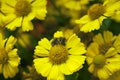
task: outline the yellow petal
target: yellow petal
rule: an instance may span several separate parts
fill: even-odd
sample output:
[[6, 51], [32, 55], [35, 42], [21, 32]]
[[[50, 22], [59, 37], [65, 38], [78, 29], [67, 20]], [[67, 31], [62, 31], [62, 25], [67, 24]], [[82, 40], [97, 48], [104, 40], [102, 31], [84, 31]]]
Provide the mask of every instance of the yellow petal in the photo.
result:
[[[16, 3], [13, 3], [17, 0], [14, 0], [10, 1], [12, 0], [8, 0], [4, 2], [3, 3], [1, 6], [1, 11], [6, 14], [10, 14], [15, 12], [14, 7], [13, 9], [14, 5]], [[12, 5], [13, 7], [11, 7]], [[11, 5], [11, 3], [12, 3], [12, 4]], [[9, 5], [10, 5], [10, 6], [9, 7]]]
[[99, 78], [104, 80], [105, 79], [106, 80], [110, 75], [111, 74], [108, 69], [104, 68], [100, 69], [98, 69], [97, 74]]
[[34, 51], [36, 52], [34, 54], [38, 56], [48, 56], [49, 55], [49, 51], [44, 48], [40, 46], [36, 46], [36, 49]]
[[91, 21], [88, 15], [86, 15], [84, 16], [78, 20], [77, 20], [74, 22], [80, 25], [80, 26], [87, 23]]
[[59, 69], [58, 65], [53, 65], [49, 75], [48, 78], [48, 80], [58, 80], [56, 79], [60, 76], [58, 75], [62, 75], [62, 74]]
[[17, 72], [18, 72], [18, 68], [16, 67], [12, 67], [11, 65], [7, 65], [7, 68], [9, 72], [8, 71], [9, 75], [10, 78], [14, 77]]
[[13, 58], [18, 56], [17, 53], [17, 49], [12, 49], [14, 50], [11, 50], [8, 54], [9, 57], [13, 57]]
[[94, 64], [89, 65], [89, 68], [88, 69], [90, 73], [94, 73], [95, 75], [94, 71], [95, 67], [94, 68]]
[[[68, 68], [71, 72], [72, 73], [77, 71], [82, 68], [85, 61], [85, 56], [77, 56], [69, 55], [69, 57], [67, 61], [66, 62], [66, 66], [67, 64]], [[72, 65], [71, 66], [71, 64], [72, 64]]]
[[89, 57], [93, 57], [99, 54], [99, 45], [96, 43], [91, 43], [87, 50], [87, 52], [86, 56]]
[[120, 70], [120, 54], [119, 56], [111, 58], [108, 58], [106, 61], [106, 66], [105, 66], [108, 70], [109, 68], [109, 71], [113, 73], [119, 70]]
[[74, 34], [70, 36], [66, 43], [66, 45], [67, 49], [71, 48], [79, 44], [80, 44], [80, 38], [77, 38], [79, 37], [75, 34]]
[[76, 55], [85, 54], [86, 50], [85, 51], [85, 46], [80, 44], [77, 46], [75, 46], [68, 50], [68, 53], [74, 55]]
[[33, 25], [31, 21], [30, 19], [29, 21], [29, 16], [28, 18], [27, 16], [23, 18], [22, 27], [23, 32], [24, 31], [28, 31], [33, 30]]
[[114, 41], [115, 39], [115, 38], [112, 33], [113, 32], [105, 31], [104, 31], [103, 35], [105, 43], [110, 43]]
[[[39, 20], [44, 20], [47, 12], [46, 7], [47, 1], [45, 0], [37, 0], [33, 2], [32, 5], [32, 10], [35, 14], [36, 18], [41, 19]], [[37, 8], [37, 9], [36, 10], [36, 8]]]
[[34, 12], [30, 12], [26, 17], [29, 19], [27, 20], [31, 20], [34, 19], [35, 15], [35, 13]]
[[0, 34], [0, 47], [2, 47], [3, 48], [5, 44], [6, 40], [3, 40], [3, 37], [1, 33]]
[[39, 59], [34, 59], [34, 64], [36, 71], [40, 74], [42, 74], [42, 76], [46, 76], [45, 77], [49, 75], [52, 67], [52, 64], [50, 63], [48, 58], [37, 58]]
[[13, 47], [17, 40], [17, 39], [12, 36], [10, 36], [7, 41], [5, 48], [8, 53]]
[[46, 49], [46, 50], [50, 50], [52, 46], [51, 45], [50, 41], [46, 38], [42, 38], [44, 39], [40, 39], [42, 40], [38, 42], [39, 46], [40, 46]]
[[120, 53], [120, 36], [119, 34], [114, 43], [115, 44], [113, 44], [116, 49], [116, 51]]
[[120, 1], [117, 1], [113, 3], [106, 8], [106, 14], [104, 15], [109, 16], [110, 16], [114, 15], [116, 11], [120, 9], [120, 5], [119, 7]]
[[112, 57], [117, 54], [117, 53], [114, 47], [112, 47], [109, 49], [108, 50], [105, 54], [105, 57], [109, 57], [107, 58]]
[[10, 24], [6, 25], [7, 28], [11, 30], [15, 30], [17, 28], [15, 27], [20, 27], [22, 22], [22, 17], [16, 17], [15, 19], [11, 20], [12, 21], [8, 23]]
[[91, 64], [92, 63], [94, 58], [90, 57], [89, 58], [88, 56], [86, 60], [88, 64]]
[[38, 8], [40, 9], [34, 10], [36, 18], [41, 19], [39, 20], [44, 20], [46, 15], [47, 11], [48, 10], [44, 9]]
[[99, 29], [101, 25], [98, 19], [91, 21], [83, 25], [80, 29], [80, 31], [87, 32], [85, 33], [90, 32], [94, 30], [98, 30]]
[[93, 39], [93, 41], [99, 44], [100, 45], [104, 44], [104, 40], [102, 35], [100, 33], [96, 35]]
[[9, 65], [5, 64], [3, 67], [3, 75], [6, 80], [9, 76], [9, 71], [7, 66]]
[[34, 7], [45, 7], [47, 3], [47, 1], [45, 0], [35, 0], [31, 5]]
[[71, 72], [66, 64], [67, 63], [63, 63], [60, 65], [57, 66], [59, 67], [61, 72], [66, 75], [69, 75], [73, 73]]
[[54, 38], [57, 38], [64, 37], [63, 34], [63, 32], [62, 31], [58, 31], [54, 33]]

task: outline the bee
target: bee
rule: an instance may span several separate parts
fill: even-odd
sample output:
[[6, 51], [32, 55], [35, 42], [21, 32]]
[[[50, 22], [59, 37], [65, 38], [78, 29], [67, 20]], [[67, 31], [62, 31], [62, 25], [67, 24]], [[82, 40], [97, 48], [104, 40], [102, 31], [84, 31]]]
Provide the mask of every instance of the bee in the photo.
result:
[[62, 37], [58, 38], [54, 38], [54, 39], [51, 44], [52, 44], [52, 46], [59, 44], [64, 45], [65, 45], [65, 43], [66, 39]]

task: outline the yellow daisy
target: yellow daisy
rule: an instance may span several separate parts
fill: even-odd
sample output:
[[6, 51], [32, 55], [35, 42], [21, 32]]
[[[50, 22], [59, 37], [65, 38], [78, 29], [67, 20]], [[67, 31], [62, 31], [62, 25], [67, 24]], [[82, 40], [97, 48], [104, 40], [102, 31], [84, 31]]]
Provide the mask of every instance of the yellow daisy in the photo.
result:
[[7, 39], [3, 39], [3, 37], [0, 32], [0, 71], [1, 75], [3, 73], [4, 78], [7, 79], [9, 76], [11, 78], [15, 76], [18, 71], [18, 66], [20, 62], [20, 59], [18, 55], [17, 54], [17, 49], [13, 49], [14, 44], [16, 43], [16, 39], [12, 36], [11, 36]]
[[88, 10], [87, 14], [82, 17], [78, 20], [75, 20], [76, 25], [77, 24], [79, 24], [80, 28], [80, 31], [86, 32], [90, 32], [94, 30], [98, 30], [100, 27], [102, 23], [102, 21], [108, 17], [114, 16], [112, 15], [115, 14], [116, 10], [120, 9], [120, 5], [119, 7], [120, 1], [117, 1], [112, 4], [109, 3], [105, 1], [103, 4], [97, 3], [98, 4], [93, 4]]
[[46, 38], [41, 39], [35, 49], [35, 53], [34, 53], [36, 57], [38, 58], [34, 59], [34, 65], [36, 69], [36, 71], [42, 75], [42, 76], [47, 77], [47, 80], [65, 80], [64, 75], [69, 75], [81, 69], [83, 66], [85, 60], [85, 56], [84, 55], [86, 51], [84, 46], [82, 42], [81, 44], [79, 37], [78, 39], [77, 35], [73, 34], [66, 39], [64, 36], [63, 32], [62, 31], [58, 31], [54, 34], [54, 38], [51, 40], [50, 41]]
[[31, 21], [34, 17], [35, 18], [42, 20], [45, 18], [47, 10], [46, 12], [46, 0], [6, 0], [2, 5], [1, 10], [4, 14], [9, 15], [7, 14], [11, 15], [11, 19], [7, 25], [6, 26], [7, 28], [11, 30], [15, 30], [17, 26], [18, 27], [22, 27], [22, 30], [25, 31], [33, 30], [33, 25]]
[[120, 54], [119, 56], [117, 49], [115, 48], [120, 46], [114, 45], [118, 43], [119, 45], [119, 43], [116, 38], [117, 37], [112, 35], [114, 34], [110, 33], [112, 32], [106, 31], [102, 34], [104, 35], [100, 34], [96, 35], [93, 39], [93, 43], [91, 43], [87, 50], [87, 55], [86, 53], [87, 59], [87, 63], [89, 64], [89, 68], [88, 69], [93, 75], [97, 77], [101, 80], [104, 80], [109, 79], [107, 78], [115, 72], [119, 70], [120, 70]]

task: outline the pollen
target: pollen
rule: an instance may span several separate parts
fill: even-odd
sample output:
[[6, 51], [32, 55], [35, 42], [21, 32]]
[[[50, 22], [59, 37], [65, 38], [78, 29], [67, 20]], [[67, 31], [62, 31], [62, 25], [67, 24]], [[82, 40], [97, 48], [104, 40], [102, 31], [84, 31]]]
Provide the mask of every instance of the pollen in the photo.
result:
[[65, 62], [68, 58], [68, 53], [66, 48], [64, 47], [66, 46], [60, 45], [56, 45], [52, 47], [50, 51], [49, 58], [51, 63], [54, 64], [60, 64]]
[[18, 16], [27, 16], [31, 11], [31, 4], [26, 0], [18, 0], [18, 1], [15, 6], [15, 14]]
[[91, 20], [94, 20], [98, 18], [103, 15], [106, 11], [104, 6], [101, 4], [95, 4], [91, 6], [88, 11], [88, 14]]
[[105, 64], [106, 59], [105, 58], [103, 55], [97, 55], [96, 57], [95, 55], [93, 62], [94, 60], [94, 65], [98, 68], [100, 68], [104, 66]]
[[0, 64], [6, 64], [8, 61], [8, 56], [6, 51], [4, 50], [6, 49], [0, 49]]

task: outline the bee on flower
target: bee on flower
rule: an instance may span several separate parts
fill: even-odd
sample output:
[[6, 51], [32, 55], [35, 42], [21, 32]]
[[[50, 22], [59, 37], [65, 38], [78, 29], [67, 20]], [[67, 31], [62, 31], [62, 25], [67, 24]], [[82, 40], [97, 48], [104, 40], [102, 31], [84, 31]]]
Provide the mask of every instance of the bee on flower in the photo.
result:
[[35, 50], [34, 55], [37, 57], [33, 60], [35, 68], [38, 73], [45, 77], [47, 77], [47, 80], [65, 80], [64, 74], [65, 75], [69, 75], [81, 69], [82, 68], [85, 61], [85, 55], [84, 55], [86, 51], [83, 43], [80, 42], [80, 38], [78, 38], [76, 34], [72, 34], [72, 36], [70, 33], [69, 37], [67, 33], [67, 39], [65, 36], [62, 31], [56, 31], [58, 32], [54, 33], [54, 38], [50, 40], [49, 40], [46, 38], [41, 39], [38, 43], [38, 44], [35, 49], [34, 52]]
[[5, 79], [10, 78], [12, 78], [17, 74], [18, 70], [18, 66], [20, 62], [20, 58], [17, 54], [17, 49], [15, 48], [13, 48], [16, 42], [16, 39], [12, 36], [11, 36], [7, 39], [3, 39], [3, 37], [1, 33], [0, 34], [0, 74], [4, 74], [3, 75]]
[[99, 78], [101, 80], [105, 80], [109, 78], [111, 74], [112, 75], [115, 72], [119, 70], [120, 70], [120, 55], [118, 54], [120, 50], [120, 42], [117, 40], [120, 40], [120, 36], [113, 36], [113, 34], [112, 33], [108, 31], [104, 31], [103, 34], [100, 33], [93, 38], [93, 42], [91, 43], [87, 49], [86, 59], [89, 66], [88, 70], [90, 70], [88, 71], [94, 75], [94, 76]]

